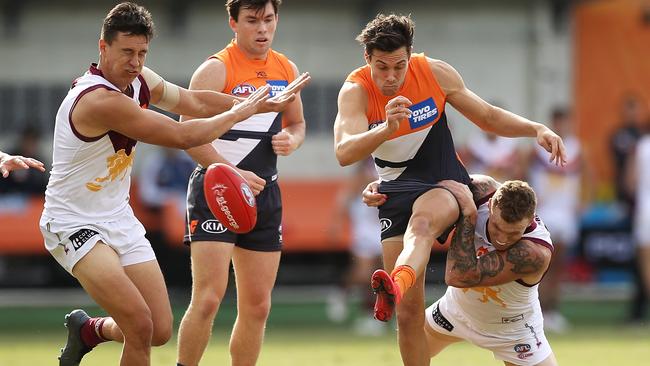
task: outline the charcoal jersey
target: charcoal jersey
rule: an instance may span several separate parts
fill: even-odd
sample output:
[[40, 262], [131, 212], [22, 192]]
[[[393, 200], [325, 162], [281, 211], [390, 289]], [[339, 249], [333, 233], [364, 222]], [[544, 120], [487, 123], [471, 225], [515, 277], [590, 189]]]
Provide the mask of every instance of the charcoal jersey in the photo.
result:
[[372, 153], [382, 183], [381, 187], [382, 191], [407, 191], [427, 185], [435, 184], [441, 180], [450, 179], [469, 184], [469, 176], [456, 153], [445, 113], [446, 95], [439, 85], [424, 54], [413, 54], [410, 59], [404, 82], [395, 96], [384, 96], [373, 81], [369, 64], [360, 68], [351, 73], [345, 81], [360, 84], [368, 95], [368, 104], [366, 112], [369, 130], [383, 124], [386, 118], [385, 106], [393, 98], [398, 95], [406, 97], [413, 103], [409, 108], [412, 113], [408, 120], [403, 120], [397, 130]]
[[[78, 132], [72, 118], [73, 111], [78, 101], [87, 93], [100, 88], [121, 92], [119, 88], [104, 78], [94, 63], [84, 75], [75, 80], [57, 113], [55, 121], [52, 170], [45, 194], [45, 208], [43, 214], [56, 219], [80, 223], [112, 221], [130, 212], [129, 201], [130, 178], [134, 155], [136, 141], [113, 130], [97, 137], [87, 137]], [[125, 93], [136, 104], [143, 108], [148, 108], [150, 92], [142, 76], [138, 76], [129, 86]]]
[[[277, 174], [277, 157], [272, 148], [271, 137], [282, 130], [282, 113], [268, 112], [254, 115], [247, 119], [238, 123], [231, 129], [212, 143], [222, 156], [239, 168], [253, 172], [259, 176], [272, 181]], [[271, 97], [281, 93], [289, 83], [295, 79], [296, 75], [287, 57], [270, 49], [266, 60], [259, 60], [249, 59], [239, 48], [233, 39], [228, 46], [211, 57], [220, 60], [226, 66], [226, 78], [225, 87], [221, 92], [244, 98], [267, 83], [271, 88]]]

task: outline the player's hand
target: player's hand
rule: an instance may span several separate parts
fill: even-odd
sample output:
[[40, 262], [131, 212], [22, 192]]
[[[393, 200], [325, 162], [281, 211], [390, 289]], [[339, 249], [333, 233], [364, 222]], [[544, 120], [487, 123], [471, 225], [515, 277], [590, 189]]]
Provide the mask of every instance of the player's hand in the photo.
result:
[[388, 198], [387, 195], [379, 193], [378, 189], [380, 181], [376, 180], [377, 181], [370, 182], [366, 187], [362, 193], [362, 197], [363, 201], [367, 206], [372, 207], [378, 207], [384, 204]]
[[253, 172], [237, 168], [235, 168], [244, 178], [250, 187], [254, 195], [257, 196], [264, 188], [266, 183], [265, 179], [261, 178], [254, 173]]
[[280, 112], [285, 110], [288, 105], [296, 99], [296, 95], [310, 82], [311, 78], [309, 73], [303, 73], [291, 83], [279, 94], [266, 100], [259, 112], [259, 113], [270, 112]]
[[472, 193], [467, 185], [451, 180], [445, 180], [438, 183], [438, 185], [442, 186], [449, 190], [455, 197], [460, 207], [462, 216], [475, 220], [477, 215], [477, 208], [475, 203], [473, 197]]
[[236, 116], [236, 120], [240, 122], [248, 118], [254, 114], [258, 113], [264, 103], [269, 97], [270, 86], [266, 85], [259, 88], [245, 99], [240, 101], [235, 99], [234, 104], [231, 110]]
[[549, 162], [555, 162], [556, 165], [561, 166], [565, 166], [567, 161], [566, 150], [563, 142], [561, 138], [555, 133], [551, 130], [545, 126], [537, 132], [537, 143], [541, 146], [547, 151], [551, 153], [550, 157]]
[[272, 137], [272, 142], [271, 140], [273, 151], [278, 155], [283, 156], [287, 156], [289, 155], [298, 148], [298, 144], [295, 139], [294, 136], [286, 131], [281, 131]]
[[385, 106], [386, 122], [386, 128], [392, 133], [398, 130], [401, 122], [411, 116], [411, 110], [407, 108], [412, 105], [411, 101], [405, 97], [401, 96], [397, 96], [389, 101]]
[[3, 178], [7, 178], [12, 170], [18, 170], [25, 169], [34, 168], [43, 172], [45, 171], [44, 164], [36, 159], [20, 156], [14, 156], [0, 153], [0, 174], [2, 174]]

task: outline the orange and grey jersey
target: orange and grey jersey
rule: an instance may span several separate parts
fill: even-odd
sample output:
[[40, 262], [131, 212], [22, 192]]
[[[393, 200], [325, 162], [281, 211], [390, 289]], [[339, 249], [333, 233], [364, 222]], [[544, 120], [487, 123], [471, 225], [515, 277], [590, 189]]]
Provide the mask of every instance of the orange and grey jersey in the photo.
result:
[[[115, 131], [110, 131], [100, 136], [90, 137], [82, 135], [75, 127], [75, 122], [72, 117], [73, 111], [79, 100], [88, 93], [100, 88], [122, 92], [105, 78], [94, 63], [84, 75], [75, 80], [58, 110], [55, 121], [52, 169], [45, 195], [46, 197], [44, 215], [61, 220], [74, 220], [80, 223], [110, 221], [115, 220], [130, 210], [129, 203], [130, 174], [134, 156], [136, 141]], [[142, 77], [138, 76], [129, 86], [125, 93], [140, 107], [145, 108], [149, 105], [150, 92]]]
[[[492, 327], [498, 328], [504, 324], [541, 316], [541, 311], [538, 296], [538, 284], [528, 284], [519, 279], [501, 285], [481, 287], [464, 288], [448, 287], [445, 296], [451, 299], [459, 310], [474, 324], [480, 325], [480, 329], [488, 330]], [[481, 256], [495, 250], [491, 242], [488, 230], [489, 212], [487, 197], [476, 204], [479, 205], [474, 240], [477, 256]], [[553, 250], [550, 234], [539, 217], [537, 215], [520, 240], [527, 240]]]
[[[212, 143], [222, 156], [241, 169], [252, 171], [259, 176], [271, 181], [277, 174], [277, 157], [272, 148], [271, 137], [282, 130], [282, 113], [269, 112], [254, 115], [247, 119], [238, 123], [230, 130]], [[270, 49], [266, 60], [257, 60], [249, 59], [240, 49], [233, 40], [228, 46], [211, 57], [220, 60], [226, 66], [226, 79], [225, 86], [222, 92], [240, 97], [246, 97], [258, 88], [268, 84], [271, 88], [271, 97], [281, 93], [289, 83], [295, 79], [296, 75], [287, 57]]]
[[[470, 180], [468, 174], [457, 155], [448, 125], [445, 111], [446, 95], [439, 85], [424, 54], [413, 54], [410, 59], [407, 72], [403, 84], [396, 94], [406, 97], [413, 103], [409, 108], [412, 112], [410, 118], [401, 122], [399, 129], [377, 148], [372, 154], [382, 183], [382, 191], [398, 191], [411, 190], [418, 186], [434, 184], [442, 180], [451, 179], [467, 184]], [[368, 95], [368, 105], [366, 111], [368, 130], [378, 126], [386, 120], [385, 106], [394, 96], [384, 96], [372, 80], [370, 66], [366, 65], [352, 72], [345, 81], [360, 84]]]

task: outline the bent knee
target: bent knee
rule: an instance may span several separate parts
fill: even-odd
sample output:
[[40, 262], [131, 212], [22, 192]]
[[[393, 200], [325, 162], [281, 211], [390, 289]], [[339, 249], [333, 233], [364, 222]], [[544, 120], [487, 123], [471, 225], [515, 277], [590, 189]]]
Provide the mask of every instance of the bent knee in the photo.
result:
[[171, 323], [165, 328], [158, 327], [154, 329], [151, 341], [152, 346], [161, 346], [167, 343], [170, 339], [172, 335], [172, 328]]

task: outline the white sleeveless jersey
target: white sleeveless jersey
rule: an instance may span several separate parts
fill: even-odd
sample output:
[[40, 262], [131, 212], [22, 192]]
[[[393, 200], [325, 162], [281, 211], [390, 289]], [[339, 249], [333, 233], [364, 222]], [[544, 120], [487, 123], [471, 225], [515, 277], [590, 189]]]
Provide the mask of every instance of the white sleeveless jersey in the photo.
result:
[[567, 163], [564, 167], [558, 166], [553, 163], [548, 161], [548, 152], [538, 145], [535, 148], [535, 158], [530, 170], [530, 184], [535, 190], [538, 201], [538, 212], [545, 212], [549, 210], [556, 212], [563, 213], [562, 212], [573, 215], [577, 214], [580, 196], [580, 158], [581, 152], [579, 140], [574, 136], [568, 136], [563, 139], [566, 150], [567, 158]]
[[[484, 330], [503, 329], [502, 325], [523, 320], [528, 320], [532, 317], [541, 316], [541, 310], [538, 298], [538, 284], [530, 285], [518, 280], [501, 285], [484, 287], [462, 288], [448, 287], [445, 297], [453, 302], [453, 306], [463, 313], [473, 324], [478, 325]], [[487, 227], [489, 216], [488, 202], [479, 205], [474, 241], [478, 257], [495, 250], [490, 241]], [[526, 230], [522, 238], [553, 249], [550, 235], [540, 218], [536, 215], [534, 221]]]
[[[80, 134], [75, 128], [72, 113], [77, 102], [87, 93], [99, 88], [103, 88], [120, 92], [119, 88], [103, 78], [101, 71], [93, 64], [87, 72], [76, 80], [58, 110], [55, 122], [52, 170], [46, 192], [45, 208], [43, 214], [57, 220], [73, 220], [80, 223], [104, 222], [117, 220], [126, 213], [131, 211], [129, 204], [130, 175], [134, 157], [136, 141], [116, 132], [112, 131], [97, 137], [87, 137]], [[142, 108], [147, 108], [149, 101], [149, 90], [142, 77], [138, 76], [126, 91], [133, 101]]]

